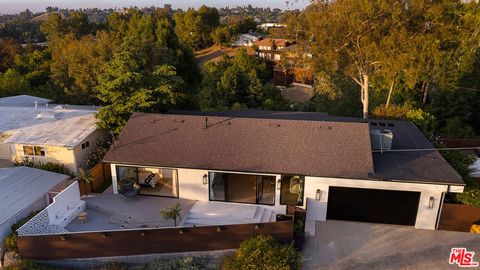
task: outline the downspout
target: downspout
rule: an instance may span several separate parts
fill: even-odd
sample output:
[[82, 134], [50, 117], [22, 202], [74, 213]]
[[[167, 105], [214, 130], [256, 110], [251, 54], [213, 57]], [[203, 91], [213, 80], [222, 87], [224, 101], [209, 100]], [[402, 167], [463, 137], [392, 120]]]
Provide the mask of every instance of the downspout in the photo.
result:
[[[441, 200], [439, 205], [439, 209], [438, 209], [436, 222], [435, 226], [435, 230], [438, 230], [438, 227], [440, 222], [441, 214], [443, 207], [444, 200], [446, 192], [442, 192]], [[447, 189], [447, 193], [450, 189], [450, 184]]]

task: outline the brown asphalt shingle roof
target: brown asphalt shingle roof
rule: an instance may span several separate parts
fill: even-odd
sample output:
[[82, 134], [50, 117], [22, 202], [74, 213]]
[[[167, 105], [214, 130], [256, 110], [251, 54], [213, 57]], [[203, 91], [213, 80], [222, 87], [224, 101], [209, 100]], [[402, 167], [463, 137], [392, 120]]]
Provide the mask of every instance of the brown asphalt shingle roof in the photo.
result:
[[[396, 181], [464, 185], [462, 178], [449, 164], [438, 151], [408, 151], [406, 152], [395, 152], [373, 153], [373, 159], [375, 174], [370, 177]], [[342, 122], [365, 123], [370, 125], [370, 130], [381, 129], [388, 129], [392, 131], [393, 135], [392, 150], [410, 149], [431, 149], [435, 147], [432, 144], [412, 122], [400, 120], [362, 119], [358, 118], [331, 116], [325, 113], [313, 112], [290, 112], [255, 110], [247, 110], [216, 112], [205, 112], [178, 110], [173, 110], [168, 113], [175, 114], [230, 117], [243, 118], [278, 119], [297, 121], [300, 120], [324, 122]]]
[[369, 174], [373, 172], [373, 164], [368, 123], [346, 123], [307, 121], [296, 121], [276, 119], [260, 119], [217, 117], [208, 117], [208, 127], [205, 129], [206, 117], [202, 116], [134, 113], [117, 140], [115, 147], [111, 149], [104, 158], [105, 162], [156, 166], [245, 172], [291, 174], [332, 177], [367, 179]]

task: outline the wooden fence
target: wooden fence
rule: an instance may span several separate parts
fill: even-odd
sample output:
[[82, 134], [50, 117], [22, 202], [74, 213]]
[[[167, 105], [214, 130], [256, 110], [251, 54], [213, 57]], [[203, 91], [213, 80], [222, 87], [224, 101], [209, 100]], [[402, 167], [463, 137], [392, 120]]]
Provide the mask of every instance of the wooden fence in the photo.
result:
[[81, 195], [83, 195], [87, 193], [92, 193], [98, 190], [99, 187], [103, 186], [106, 182], [111, 183], [111, 179], [110, 164], [104, 163], [97, 163], [90, 171], [93, 179], [92, 182], [83, 183], [79, 183], [80, 191]]
[[472, 224], [480, 220], [480, 207], [475, 207], [466, 205], [458, 204], [443, 204], [442, 210], [438, 228], [440, 230], [460, 231], [465, 232], [469, 232]]
[[75, 233], [63, 235], [35, 236], [19, 236], [17, 240], [19, 252], [22, 257], [41, 260], [57, 260], [62, 259], [119, 256], [166, 253], [236, 249], [242, 241], [260, 234], [269, 234], [275, 237], [280, 243], [291, 243], [293, 239], [293, 220], [287, 220], [267, 223], [196, 227], [114, 231], [108, 232], [95, 232]]

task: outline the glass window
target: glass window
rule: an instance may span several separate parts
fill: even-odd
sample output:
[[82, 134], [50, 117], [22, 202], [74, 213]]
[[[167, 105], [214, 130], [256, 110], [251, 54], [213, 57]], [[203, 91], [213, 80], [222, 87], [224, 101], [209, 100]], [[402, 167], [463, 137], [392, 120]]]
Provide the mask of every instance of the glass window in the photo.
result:
[[173, 169], [146, 167], [118, 166], [116, 166], [117, 176], [117, 182], [126, 181], [131, 181], [139, 184], [140, 188], [140, 194], [157, 196], [178, 197], [178, 177], [177, 170]]
[[35, 156], [46, 156], [46, 152], [44, 147], [36, 146], [23, 146], [23, 151], [24, 155]]
[[304, 189], [304, 176], [294, 176], [284, 175], [281, 179], [281, 186], [280, 203], [282, 204], [295, 205], [299, 206], [303, 205]]
[[220, 173], [213, 172], [209, 172], [209, 188], [210, 200], [215, 201], [233, 202], [242, 203], [273, 205], [275, 204], [275, 176], [266, 176], [246, 174]]
[[45, 156], [45, 148], [43, 147], [36, 146], [34, 147], [35, 155], [36, 156]]
[[34, 154], [34, 150], [32, 146], [23, 146], [23, 149], [24, 155], [29, 155], [33, 156]]

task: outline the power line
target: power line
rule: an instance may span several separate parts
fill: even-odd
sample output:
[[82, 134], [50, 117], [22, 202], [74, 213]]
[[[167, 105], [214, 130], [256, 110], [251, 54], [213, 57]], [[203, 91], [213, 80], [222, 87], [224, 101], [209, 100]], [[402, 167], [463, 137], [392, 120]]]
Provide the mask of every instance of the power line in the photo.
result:
[[383, 150], [373, 150], [371, 151], [375, 153], [394, 152], [409, 152], [428, 151], [440, 151], [459, 150], [480, 150], [480, 146], [476, 147], [466, 147], [446, 148], [432, 148], [418, 149], [414, 148], [410, 149], [403, 149]]
[[467, 90], [476, 91], [480, 92], [480, 89], [470, 88], [467, 87], [453, 86], [454, 88]]

